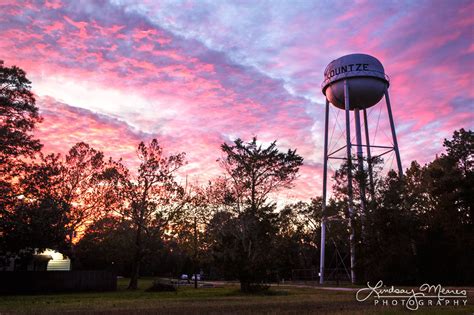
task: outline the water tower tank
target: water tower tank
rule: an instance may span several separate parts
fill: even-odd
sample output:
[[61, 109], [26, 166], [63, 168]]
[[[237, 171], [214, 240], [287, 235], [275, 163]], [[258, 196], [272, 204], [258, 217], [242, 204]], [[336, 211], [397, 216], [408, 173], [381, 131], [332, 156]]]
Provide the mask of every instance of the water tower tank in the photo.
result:
[[351, 54], [339, 58], [331, 62], [326, 68], [324, 75], [325, 79], [322, 84], [322, 92], [333, 105], [341, 109], [345, 109], [344, 100], [344, 79], [348, 82], [350, 110], [357, 108], [362, 109], [370, 107], [378, 103], [383, 96], [386, 89], [389, 85], [388, 77], [385, 74], [383, 66], [379, 60], [372, 56], [365, 54]]

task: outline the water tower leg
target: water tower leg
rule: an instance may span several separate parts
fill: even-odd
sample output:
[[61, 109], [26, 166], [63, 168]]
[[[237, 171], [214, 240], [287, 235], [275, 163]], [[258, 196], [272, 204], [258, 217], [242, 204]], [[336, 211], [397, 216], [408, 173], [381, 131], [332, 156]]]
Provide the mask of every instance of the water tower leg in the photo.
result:
[[366, 140], [367, 150], [368, 169], [369, 177], [369, 187], [370, 193], [373, 199], [375, 193], [373, 177], [372, 161], [370, 145], [370, 138], [368, 128], [368, 124], [367, 113], [366, 109], [363, 110], [364, 120], [364, 127]]
[[389, 96], [388, 89], [385, 89], [385, 94], [387, 109], [389, 117], [392, 135], [393, 140], [394, 150], [396, 156], [398, 169], [399, 177], [402, 178], [403, 176], [403, 171], [401, 161], [398, 144], [397, 139], [394, 122], [392, 113], [391, 108], [390, 100]]
[[358, 108], [354, 109], [355, 122], [355, 126], [357, 146], [358, 171], [361, 177], [359, 183], [360, 193], [361, 207], [362, 229], [362, 236], [364, 233], [364, 224], [366, 212], [366, 204], [365, 185], [364, 166], [362, 142], [360, 112]]
[[351, 273], [351, 282], [354, 283], [356, 282], [355, 267], [355, 236], [354, 217], [353, 200], [352, 177], [352, 160], [351, 147], [350, 124], [350, 114], [349, 93], [349, 89], [347, 80], [344, 80], [344, 92], [345, 108], [346, 130], [346, 139], [347, 159], [347, 163], [348, 193], [348, 197], [349, 225], [351, 230], [350, 239], [350, 251]]
[[324, 151], [323, 174], [323, 184], [322, 207], [321, 234], [320, 253], [320, 278], [319, 280], [320, 284], [324, 284], [325, 259], [325, 249], [326, 227], [326, 207], [327, 185], [327, 179], [328, 147], [328, 130], [329, 108], [329, 102], [326, 98], [325, 120], [324, 143]]

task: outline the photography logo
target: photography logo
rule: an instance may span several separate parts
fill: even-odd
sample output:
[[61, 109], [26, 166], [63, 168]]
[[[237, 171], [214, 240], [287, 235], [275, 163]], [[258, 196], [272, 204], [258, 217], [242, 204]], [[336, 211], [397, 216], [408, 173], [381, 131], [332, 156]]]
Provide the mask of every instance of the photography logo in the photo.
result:
[[443, 288], [440, 284], [436, 285], [423, 284], [417, 289], [407, 289], [384, 286], [383, 281], [380, 281], [372, 287], [368, 281], [366, 288], [359, 289], [356, 294], [356, 300], [359, 302], [363, 302], [372, 299], [374, 304], [374, 305], [385, 306], [403, 306], [410, 310], [417, 310], [421, 307], [428, 306], [465, 306], [467, 303], [467, 294], [466, 290], [452, 289]]

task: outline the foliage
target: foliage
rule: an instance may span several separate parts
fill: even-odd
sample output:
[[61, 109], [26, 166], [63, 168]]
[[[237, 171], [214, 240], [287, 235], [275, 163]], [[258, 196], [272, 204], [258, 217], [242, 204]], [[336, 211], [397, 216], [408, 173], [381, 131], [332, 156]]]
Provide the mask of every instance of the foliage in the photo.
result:
[[133, 230], [129, 222], [121, 220], [117, 217], [113, 216], [107, 216], [96, 221], [87, 228], [83, 236], [76, 246], [76, 256], [82, 269], [89, 270], [96, 270], [110, 269], [116, 272], [120, 275], [129, 275], [132, 262], [132, 258], [130, 255], [130, 248], [133, 248]]
[[181, 153], [168, 156], [164, 156], [163, 149], [154, 138], [148, 146], [142, 141], [138, 146], [137, 153], [140, 163], [136, 176], [132, 175], [123, 165], [117, 164], [117, 174], [119, 174], [116, 190], [121, 202], [121, 207], [117, 209], [122, 218], [130, 221], [135, 231], [133, 251], [133, 261], [129, 289], [136, 289], [140, 270], [140, 265], [147, 253], [144, 245], [143, 236], [161, 238], [168, 224], [173, 218], [176, 212], [182, 205], [183, 188], [178, 183], [175, 178], [176, 172], [185, 162], [185, 154]]
[[229, 276], [235, 276], [240, 280], [241, 290], [249, 292], [256, 288], [255, 285], [268, 280], [270, 274], [276, 266], [274, 257], [276, 253], [274, 244], [278, 230], [278, 216], [274, 213], [275, 207], [268, 199], [269, 195], [283, 188], [289, 188], [296, 177], [299, 168], [302, 164], [303, 159], [296, 154], [296, 150], [290, 150], [286, 153], [280, 152], [276, 146], [276, 142], [272, 142], [267, 148], [257, 144], [257, 139], [253, 138], [251, 142], [245, 143], [239, 138], [231, 145], [224, 143], [221, 147], [226, 156], [221, 160], [221, 164], [231, 179], [226, 182], [226, 186], [222, 193], [225, 204], [230, 205], [226, 214], [216, 214], [214, 222], [219, 225], [210, 228], [212, 237], [215, 241], [213, 251], [216, 263], [221, 265]]
[[32, 131], [36, 124], [41, 121], [31, 88], [31, 83], [26, 77], [26, 73], [16, 66], [8, 67], [0, 59], [0, 222], [0, 235], [5, 236], [0, 239], [0, 252], [12, 247], [5, 239], [10, 237], [15, 225], [12, 220], [14, 216], [14, 209], [21, 209], [23, 219], [31, 212], [26, 209], [31, 208], [31, 204], [27, 205], [17, 198], [23, 195], [18, 186], [19, 176], [24, 173], [27, 166], [27, 160], [33, 157], [41, 148], [39, 140], [33, 138]]
[[292, 279], [294, 269], [314, 269], [319, 263], [319, 248], [318, 244], [320, 237], [320, 228], [319, 223], [312, 219], [317, 206], [315, 200], [311, 203], [299, 202], [287, 205], [278, 213], [277, 222], [278, 231], [274, 239], [275, 249], [275, 254], [279, 257], [275, 261], [276, 270], [278, 271], [278, 280]]
[[9, 67], [5, 67], [3, 61], [0, 60], [0, 165], [4, 166], [8, 163], [12, 163], [17, 162], [16, 158], [28, 156], [30, 157], [41, 149], [40, 141], [32, 137], [31, 132], [36, 124], [41, 121], [37, 108], [35, 104], [35, 99], [31, 90], [31, 83], [26, 77], [26, 73], [21, 69], [15, 66]]
[[40, 162], [29, 165], [27, 170], [19, 180], [15, 187], [21, 194], [5, 208], [0, 225], [1, 236], [0, 240], [1, 250], [4, 254], [17, 254], [21, 252], [30, 254], [36, 249], [42, 249], [49, 248], [63, 251], [66, 247], [67, 226], [68, 222], [67, 213], [68, 207], [66, 202], [57, 194], [55, 189], [59, 184], [58, 176], [62, 170], [58, 155], [41, 156]]
[[72, 147], [61, 162], [60, 171], [57, 178], [58, 184], [48, 189], [54, 190], [57, 195], [67, 206], [67, 223], [66, 227], [68, 231], [67, 239], [70, 247], [65, 251], [72, 261], [73, 267], [75, 263], [75, 256], [74, 243], [79, 237], [78, 233], [86, 229], [88, 225], [106, 215], [111, 209], [116, 201], [115, 199], [111, 197], [116, 186], [117, 178], [116, 174], [109, 170], [115, 166], [115, 162], [111, 160], [105, 163], [103, 153], [93, 148], [89, 145], [83, 142], [79, 142]]
[[[207, 249], [209, 245], [208, 239], [205, 236], [205, 231], [208, 226], [211, 217], [214, 210], [212, 206], [212, 201], [214, 197], [214, 192], [215, 188], [210, 181], [207, 186], [203, 186], [196, 184], [188, 186], [183, 197], [182, 207], [175, 213], [173, 221], [169, 223], [173, 235], [173, 239], [178, 247], [189, 259], [192, 264], [192, 271], [185, 274], [200, 274], [203, 265], [210, 263], [211, 258]], [[197, 288], [197, 276], [194, 283]]]
[[443, 141], [447, 152], [422, 168], [411, 173], [421, 173], [419, 195], [423, 196], [417, 209], [423, 209], [420, 213], [421, 229], [417, 243], [420, 280], [425, 281], [437, 281], [443, 283], [454, 283], [458, 284], [469, 283], [474, 283], [474, 274], [471, 267], [474, 256], [473, 252], [467, 249], [474, 247], [474, 223], [473, 219], [474, 193], [474, 170], [472, 162], [474, 158], [474, 139], [473, 132], [462, 129], [453, 133], [453, 139]]
[[226, 154], [226, 157], [220, 160], [223, 167], [226, 172], [232, 179], [232, 188], [238, 210], [242, 207], [248, 206], [254, 212], [264, 206], [270, 193], [275, 192], [282, 188], [290, 188], [297, 175], [299, 168], [302, 164], [303, 158], [296, 154], [296, 150], [288, 150], [287, 153], [279, 152], [276, 146], [276, 141], [272, 142], [268, 147], [264, 148], [257, 144], [257, 139], [254, 137], [251, 142], [245, 143], [240, 139], [235, 140], [233, 145], [229, 145], [225, 142], [221, 147], [222, 151]]
[[360, 249], [362, 256], [358, 261], [364, 266], [366, 280], [384, 280], [388, 283], [414, 283], [425, 282], [451, 284], [473, 283], [474, 279], [471, 266], [473, 259], [473, 252], [465, 249], [474, 247], [472, 211], [473, 205], [474, 172], [472, 166], [474, 141], [473, 132], [462, 129], [454, 132], [452, 139], [443, 141], [447, 152], [423, 167], [414, 161], [401, 181], [394, 172], [389, 172], [386, 177], [380, 178], [376, 195], [367, 210], [366, 234], [362, 240], [364, 247]]
[[370, 203], [367, 210], [362, 242], [363, 246], [359, 247], [360, 253], [359, 258], [361, 270], [366, 273], [363, 276], [364, 281], [377, 281], [382, 279], [387, 283], [397, 283], [401, 284], [414, 283], [417, 278], [415, 238], [417, 233], [417, 223], [416, 218], [407, 201], [406, 187], [396, 172], [391, 171], [382, 179], [374, 202]]

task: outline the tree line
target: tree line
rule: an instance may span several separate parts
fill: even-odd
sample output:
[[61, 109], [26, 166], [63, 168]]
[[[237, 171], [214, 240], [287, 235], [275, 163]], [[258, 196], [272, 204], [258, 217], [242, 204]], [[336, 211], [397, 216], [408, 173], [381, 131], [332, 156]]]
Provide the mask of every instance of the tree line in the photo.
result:
[[[0, 266], [13, 256], [18, 260], [18, 268], [24, 268], [31, 260], [35, 250], [50, 248], [69, 255], [74, 269], [111, 269], [130, 278], [129, 289], [136, 289], [139, 275], [174, 276], [204, 272], [207, 278], [240, 280], [242, 291], [261, 290], [269, 282], [295, 278], [294, 270], [315, 270], [319, 264], [319, 248], [321, 213], [321, 197], [278, 207], [274, 196], [275, 192], [292, 187], [304, 159], [294, 150], [281, 151], [275, 142], [263, 146], [255, 138], [245, 141], [240, 139], [221, 145], [222, 158], [218, 160], [223, 174], [205, 184], [187, 182], [177, 174], [186, 163], [185, 153], [166, 154], [158, 140], [138, 143], [136, 152], [139, 162], [138, 169], [128, 169], [123, 161], [106, 158], [102, 152], [83, 142], [76, 143], [65, 155], [43, 153], [40, 141], [33, 136], [34, 126], [42, 122], [25, 71], [15, 66], [7, 67], [0, 61]], [[355, 191], [357, 254], [356, 271], [361, 282], [383, 279], [387, 283], [403, 283], [436, 282], [450, 284], [473, 283], [472, 265], [473, 231], [473, 132], [462, 129], [454, 132], [452, 138], [444, 141], [445, 152], [423, 167], [413, 161], [402, 180], [393, 172], [375, 176], [375, 190], [367, 193], [366, 213], [360, 211], [360, 192]], [[327, 202], [326, 215], [335, 219], [328, 221], [328, 260], [335, 254], [342, 265], [347, 262], [348, 249], [346, 178], [349, 171], [344, 164], [334, 175], [334, 194]], [[367, 180], [366, 173], [358, 174], [354, 163], [354, 185]]]

